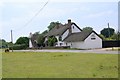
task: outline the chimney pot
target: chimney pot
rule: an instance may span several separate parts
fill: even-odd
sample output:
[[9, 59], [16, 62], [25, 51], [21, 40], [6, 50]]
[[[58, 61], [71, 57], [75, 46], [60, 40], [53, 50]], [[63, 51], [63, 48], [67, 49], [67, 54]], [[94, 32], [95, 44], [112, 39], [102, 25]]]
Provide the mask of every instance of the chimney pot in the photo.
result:
[[71, 24], [71, 19], [68, 19], [68, 24]]
[[72, 33], [71, 24], [71, 19], [68, 19], [68, 23], [69, 35]]

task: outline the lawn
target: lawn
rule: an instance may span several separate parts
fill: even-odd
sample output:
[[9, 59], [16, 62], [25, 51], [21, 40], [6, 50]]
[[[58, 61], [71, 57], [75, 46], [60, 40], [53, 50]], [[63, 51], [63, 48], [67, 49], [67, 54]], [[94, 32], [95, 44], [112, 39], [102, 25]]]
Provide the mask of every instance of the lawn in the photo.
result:
[[2, 74], [3, 78], [105, 78], [117, 78], [118, 76], [118, 55], [116, 54], [102, 54], [84, 53], [58, 53], [40, 52], [13, 52], [9, 53], [2, 53], [2, 63], [3, 61], [2, 68]]
[[2, 79], [2, 49], [0, 49], [0, 79]]

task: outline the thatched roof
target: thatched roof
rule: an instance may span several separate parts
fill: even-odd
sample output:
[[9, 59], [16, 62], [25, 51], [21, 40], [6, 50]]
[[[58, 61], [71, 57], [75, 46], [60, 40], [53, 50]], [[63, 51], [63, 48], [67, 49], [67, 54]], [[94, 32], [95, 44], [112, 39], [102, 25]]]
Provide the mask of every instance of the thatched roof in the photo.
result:
[[68, 28], [69, 30], [69, 27], [73, 24], [77, 26], [79, 30], [80, 29], [81, 30], [75, 23], [71, 23], [71, 25], [65, 24], [66, 25], [60, 24], [56, 26], [45, 35], [46, 36], [55, 36], [59, 35], [60, 37]]
[[46, 36], [53, 36], [62, 35], [64, 32], [65, 31], [68, 29], [68, 25], [67, 24], [65, 25], [59, 24], [61, 25], [56, 26], [47, 33]]

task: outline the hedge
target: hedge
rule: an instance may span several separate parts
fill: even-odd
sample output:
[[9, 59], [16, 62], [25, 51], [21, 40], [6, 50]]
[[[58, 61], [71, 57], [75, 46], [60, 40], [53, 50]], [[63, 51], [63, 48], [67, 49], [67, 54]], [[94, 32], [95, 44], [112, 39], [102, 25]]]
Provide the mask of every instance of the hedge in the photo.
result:
[[[22, 44], [16, 44], [18, 45], [13, 45], [13, 50], [18, 50], [27, 49], [28, 47], [28, 45]], [[10, 46], [9, 49], [12, 50], [12, 46]]]

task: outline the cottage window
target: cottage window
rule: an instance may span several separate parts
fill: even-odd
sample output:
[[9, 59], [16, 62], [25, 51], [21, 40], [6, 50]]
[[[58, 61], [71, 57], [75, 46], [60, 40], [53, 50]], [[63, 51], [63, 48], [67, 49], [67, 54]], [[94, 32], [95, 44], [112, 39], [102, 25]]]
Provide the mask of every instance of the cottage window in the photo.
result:
[[62, 41], [62, 37], [60, 35], [59, 40], [60, 41]]
[[37, 43], [37, 40], [34, 40], [35, 43]]
[[97, 38], [91, 38], [91, 40], [95, 40]]
[[60, 47], [62, 44], [63, 43], [60, 43]]
[[73, 28], [74, 30], [74, 25]]
[[92, 34], [91, 36], [91, 40], [95, 40], [96, 38], [95, 39], [95, 34]]
[[67, 47], [67, 42], [66, 45]]

